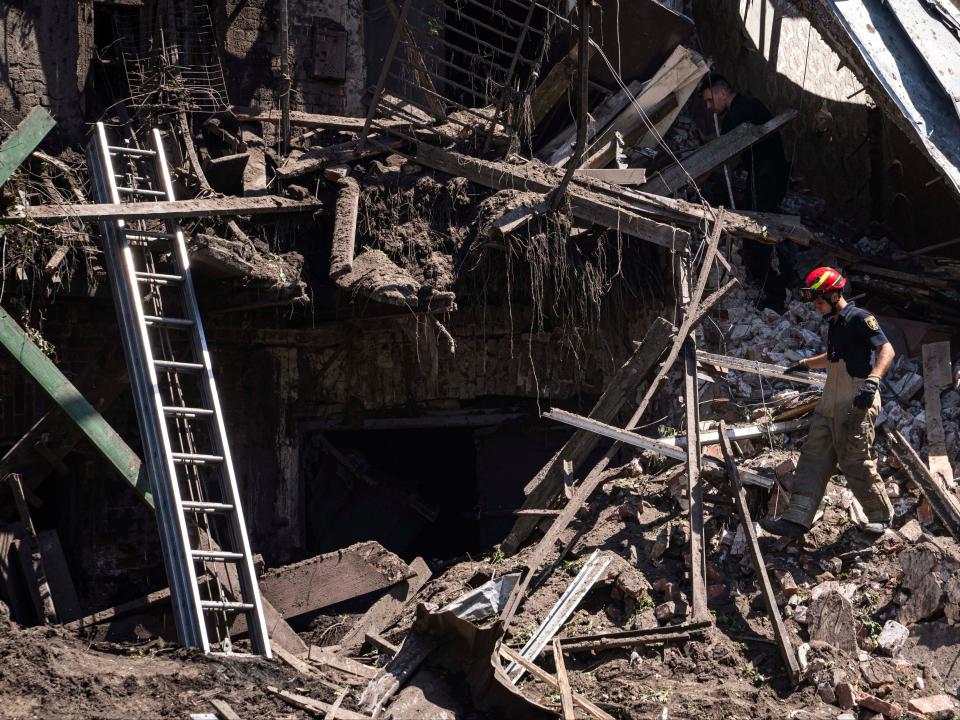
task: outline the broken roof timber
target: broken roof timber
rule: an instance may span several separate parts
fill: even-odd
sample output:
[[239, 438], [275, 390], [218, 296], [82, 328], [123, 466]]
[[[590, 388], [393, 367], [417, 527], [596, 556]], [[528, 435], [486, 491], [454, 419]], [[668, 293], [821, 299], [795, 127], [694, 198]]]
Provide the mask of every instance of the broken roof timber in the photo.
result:
[[0, 149], [0, 186], [4, 185], [21, 164], [36, 148], [56, 124], [55, 121], [45, 108], [37, 106], [33, 109], [18, 125], [4, 141]]
[[[414, 157], [418, 162], [440, 171], [456, 176], [463, 176], [472, 182], [495, 189], [514, 189], [544, 193], [551, 192], [559, 182], [556, 170], [534, 161], [522, 167], [502, 162], [488, 161], [434, 147], [421, 143]], [[647, 218], [629, 209], [618, 206], [615, 200], [586, 187], [572, 185], [569, 189], [573, 214], [576, 218], [623, 232], [671, 249], [680, 249], [688, 244], [690, 237], [689, 232]], [[545, 173], [538, 177], [538, 169]]]
[[[835, 0], [802, 0], [798, 4], [831, 47], [844, 59], [888, 117], [905, 133], [940, 170], [954, 195], [960, 200], [960, 121], [954, 100], [944, 92], [942, 82], [928, 65], [927, 56], [937, 51], [929, 47], [930, 39], [906, 30], [889, 6], [881, 0], [865, 0], [861, 2], [839, 2]], [[915, 6], [913, 14], [925, 11], [918, 0], [907, 0]]]
[[308, 211], [319, 209], [322, 205], [319, 200], [301, 201], [275, 196], [233, 197], [121, 204], [53, 204], [23, 207], [17, 214], [0, 217], [0, 224], [21, 222], [27, 220], [43, 223], [55, 223], [70, 219], [89, 221], [128, 219], [156, 219], [271, 214]]

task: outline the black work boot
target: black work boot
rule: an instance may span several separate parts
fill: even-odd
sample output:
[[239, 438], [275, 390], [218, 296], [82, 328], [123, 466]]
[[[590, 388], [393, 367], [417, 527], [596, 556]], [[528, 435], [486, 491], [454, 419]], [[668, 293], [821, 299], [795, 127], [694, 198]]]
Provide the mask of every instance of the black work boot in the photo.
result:
[[801, 537], [806, 534], [808, 530], [802, 525], [783, 518], [777, 519], [764, 518], [760, 520], [759, 524], [768, 533], [779, 536], [792, 537]]

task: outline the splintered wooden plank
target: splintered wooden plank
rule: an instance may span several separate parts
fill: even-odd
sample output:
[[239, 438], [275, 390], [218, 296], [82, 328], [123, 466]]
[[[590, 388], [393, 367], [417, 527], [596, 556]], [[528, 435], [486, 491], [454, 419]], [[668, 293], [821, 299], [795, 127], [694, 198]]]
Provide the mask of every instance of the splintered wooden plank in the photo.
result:
[[[450, 175], [466, 177], [469, 181], [495, 189], [513, 189], [544, 193], [553, 191], [559, 182], [557, 176], [561, 171], [551, 169], [544, 173], [533, 162], [524, 166], [486, 160], [434, 147], [421, 143], [415, 156], [417, 162]], [[568, 191], [574, 217], [652, 242], [672, 250], [681, 249], [689, 243], [690, 236], [687, 231], [653, 220], [618, 204], [616, 199], [586, 187], [571, 184]]]
[[370, 607], [339, 642], [343, 652], [352, 652], [358, 650], [363, 644], [367, 636], [378, 633], [390, 625], [408, 603], [412, 601], [423, 586], [431, 578], [431, 571], [422, 558], [417, 557], [411, 562], [410, 568], [416, 575], [399, 583]]
[[[544, 79], [535, 89], [531, 96], [531, 113], [534, 127], [540, 123], [567, 90], [576, 74], [579, 60], [579, 44], [575, 44], [566, 56], [553, 66]], [[588, 48], [588, 56], [592, 56], [594, 48], [591, 44]]]
[[[290, 111], [290, 125], [310, 129], [353, 130], [358, 132], [363, 129], [365, 119], [345, 116], [317, 114], [297, 111]], [[235, 106], [230, 109], [240, 122], [260, 122], [279, 125], [281, 121], [281, 113], [273, 110], [263, 110], [249, 107]]]
[[555, 637], [552, 644], [554, 663], [557, 675], [558, 686], [561, 702], [562, 714], [563, 720], [576, 720], [571, 688], [559, 639]]
[[334, 714], [332, 705], [323, 702], [309, 697], [283, 690], [273, 686], [267, 686], [266, 690], [294, 707], [304, 710], [314, 715], [330, 718], [335, 716], [338, 720], [370, 720], [369, 716], [341, 708], [337, 708]]
[[915, 450], [898, 430], [890, 428], [887, 424], [881, 426], [887, 437], [889, 448], [914, 482], [918, 485], [934, 511], [954, 539], [960, 542], [960, 500], [931, 473]]
[[[643, 341], [633, 354], [613, 375], [600, 398], [589, 413], [589, 417], [604, 422], [614, 421], [630, 395], [654, 366], [669, 345], [673, 337], [672, 324], [658, 317], [654, 322]], [[547, 508], [558, 496], [564, 485], [564, 462], [571, 463], [573, 473], [578, 473], [585, 462], [600, 442], [599, 436], [585, 431], [578, 431], [570, 438], [556, 455], [548, 461], [526, 488], [527, 496], [523, 504], [523, 509]], [[527, 538], [540, 520], [540, 516], [519, 516], [501, 546], [504, 553], [513, 554]]]
[[[501, 658], [520, 665], [538, 680], [546, 684], [554, 690], [559, 690], [559, 683], [557, 678], [525, 658], [518, 652], [508, 646], [501, 644], [499, 650]], [[583, 709], [589, 716], [598, 720], [616, 720], [611, 716], [579, 693], [573, 692], [572, 696], [574, 703]]]
[[951, 488], [955, 486], [952, 467], [949, 459], [942, 417], [941, 393], [950, 387], [952, 378], [950, 350], [950, 341], [923, 344], [922, 349], [926, 429], [928, 456], [928, 464], [931, 474], [938, 478], [946, 487]]
[[0, 186], [4, 185], [22, 163], [34, 150], [56, 124], [56, 122], [45, 108], [38, 106], [32, 109], [0, 146]]
[[[625, 90], [621, 89], [618, 93], [609, 96], [589, 114], [587, 141], [589, 142], [611, 122], [626, 106], [630, 101], [630, 97], [640, 92], [643, 84], [635, 79]], [[566, 163], [573, 152], [577, 131], [576, 122], [574, 122], [541, 149], [537, 156], [550, 165], [559, 167]]]
[[[696, 53], [682, 46], [678, 46], [636, 98], [635, 104], [631, 103], [597, 138], [588, 151], [588, 158], [583, 167], [600, 168], [607, 166], [615, 157], [618, 134], [622, 137], [628, 146], [638, 141], [642, 146], [650, 145], [655, 135], [648, 130], [648, 123], [652, 124], [661, 135], [668, 129], [708, 69], [702, 57]], [[651, 118], [659, 109], [670, 108], [659, 118]]]
[[656, 194], [670, 195], [691, 182], [691, 178], [695, 181], [728, 160], [774, 132], [797, 116], [797, 111], [789, 110], [780, 114], [766, 123], [755, 125], [746, 122], [728, 133], [710, 141], [685, 158], [681, 164], [675, 164], [663, 170], [639, 189]]
[[756, 575], [760, 582], [761, 592], [771, 623], [775, 638], [792, 684], [798, 684], [800, 677], [799, 662], [789, 634], [784, 624], [758, 543], [739, 470], [734, 460], [733, 452], [725, 423], [721, 420], [719, 426], [721, 448], [726, 463], [728, 475], [733, 486], [735, 502], [748, 543], [748, 547]]
[[140, 495], [148, 505], [153, 506], [153, 500], [149, 488], [149, 481], [137, 455], [42, 351], [33, 342], [15, 320], [0, 307], [0, 343], [86, 436], [103, 456]]
[[233, 197], [198, 199], [155, 202], [139, 202], [120, 204], [54, 204], [24, 207], [21, 214], [0, 217], [0, 223], [20, 222], [25, 219], [42, 223], [56, 223], [71, 219], [87, 221], [135, 219], [162, 219], [286, 213], [312, 211], [320, 208], [323, 204], [318, 200], [301, 201], [277, 196], [260, 196], [256, 197]]
[[286, 619], [298, 617], [344, 601], [391, 587], [410, 576], [410, 570], [405, 562], [375, 541], [367, 541], [333, 552], [311, 558], [298, 563], [266, 572], [260, 579], [261, 592]]
[[80, 617], [80, 606], [67, 560], [65, 556], [57, 533], [53, 530], [44, 530], [37, 533], [37, 539], [49, 588], [56, 610], [58, 621], [62, 623], [68, 622]]

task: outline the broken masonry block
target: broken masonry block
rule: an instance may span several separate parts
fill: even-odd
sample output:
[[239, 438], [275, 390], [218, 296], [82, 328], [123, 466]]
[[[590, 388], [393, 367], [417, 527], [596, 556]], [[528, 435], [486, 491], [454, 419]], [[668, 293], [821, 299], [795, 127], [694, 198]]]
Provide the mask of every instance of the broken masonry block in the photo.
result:
[[909, 629], [902, 624], [894, 620], [888, 620], [884, 625], [876, 640], [877, 644], [881, 651], [890, 656], [894, 656], [898, 654], [909, 636]]

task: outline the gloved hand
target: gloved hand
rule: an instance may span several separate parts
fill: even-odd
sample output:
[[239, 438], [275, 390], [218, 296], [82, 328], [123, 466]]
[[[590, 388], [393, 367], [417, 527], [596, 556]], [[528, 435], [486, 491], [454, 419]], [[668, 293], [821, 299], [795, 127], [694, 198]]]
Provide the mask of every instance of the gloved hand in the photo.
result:
[[791, 374], [800, 372], [804, 372], [808, 369], [802, 361], [789, 367], [785, 369], [785, 374]]
[[875, 395], [879, 388], [879, 382], [876, 378], [868, 377], [861, 385], [854, 396], [853, 403], [854, 407], [864, 410], [870, 408], [874, 401]]

